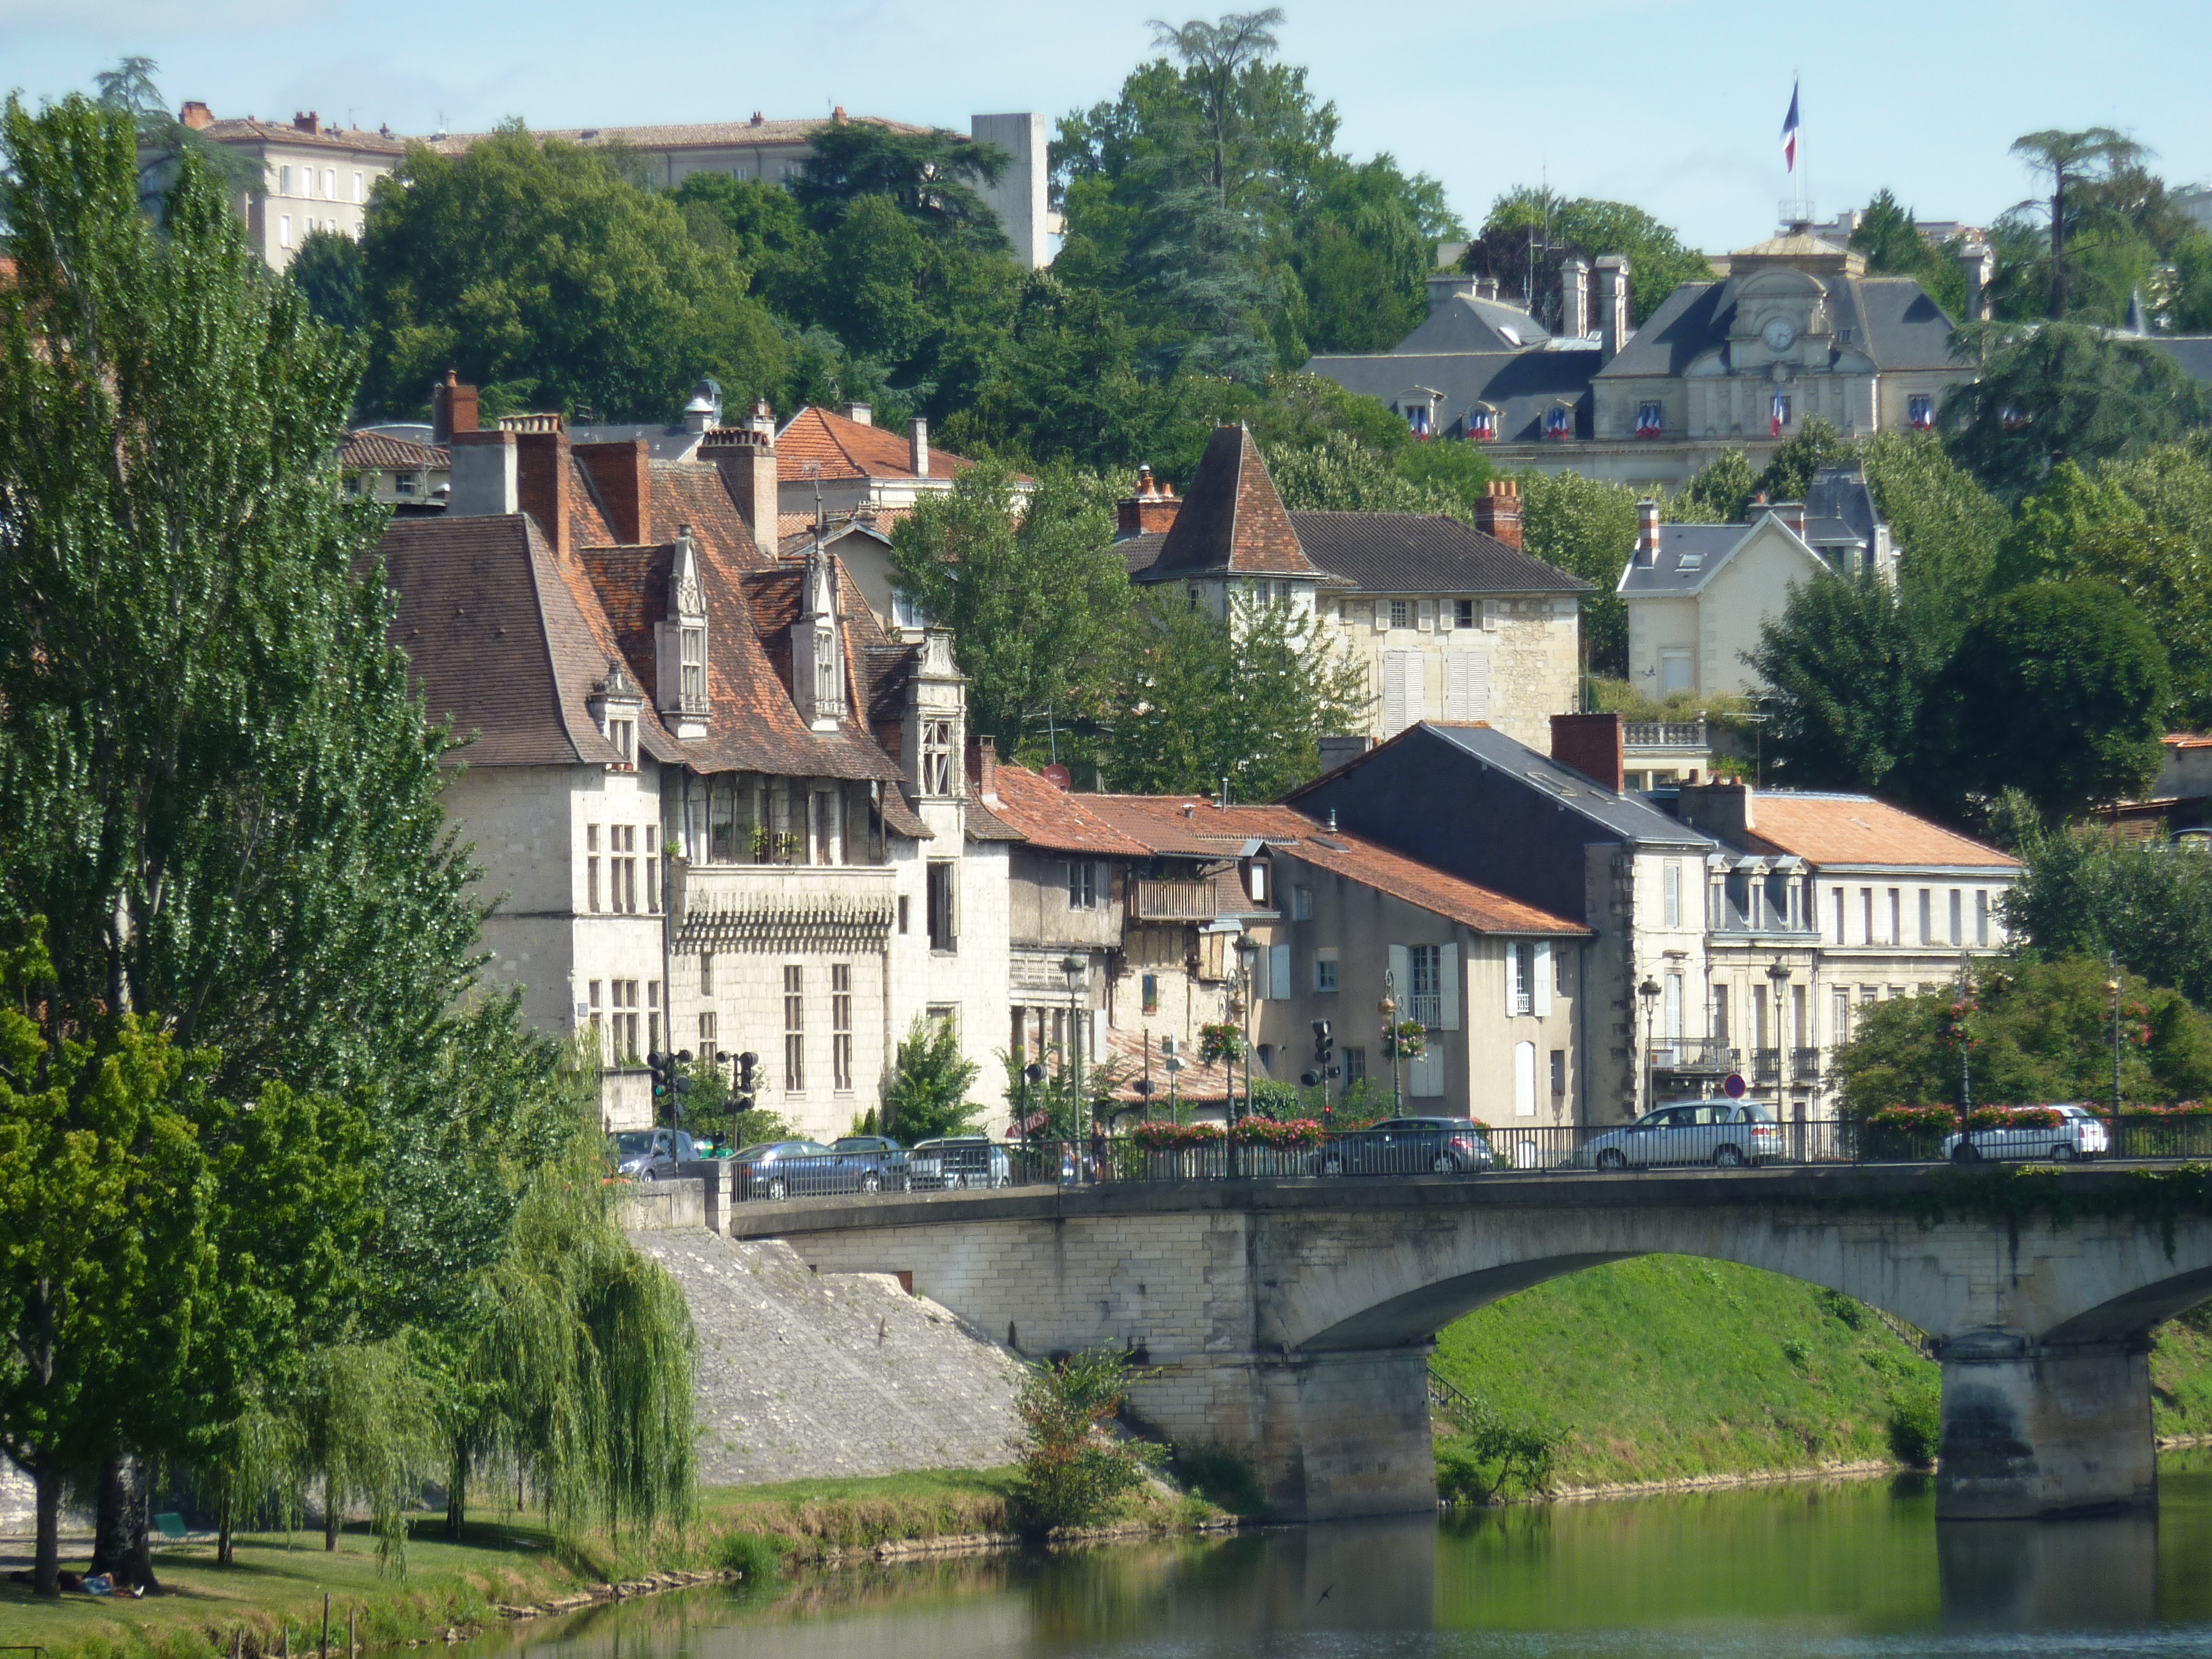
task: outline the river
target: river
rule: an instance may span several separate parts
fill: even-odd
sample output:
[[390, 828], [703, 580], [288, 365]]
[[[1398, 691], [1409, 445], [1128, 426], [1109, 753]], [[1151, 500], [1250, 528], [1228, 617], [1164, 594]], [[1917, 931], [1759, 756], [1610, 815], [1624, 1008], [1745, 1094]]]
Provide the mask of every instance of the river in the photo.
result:
[[1925, 1478], [1784, 1486], [1254, 1532], [1222, 1540], [1142, 1544], [1048, 1557], [999, 1556], [816, 1573], [764, 1595], [706, 1591], [653, 1598], [480, 1638], [467, 1659], [1670, 1659], [1679, 1656], [2127, 1656], [2212, 1655], [2212, 1456], [2192, 1453], [2164, 1459], [2159, 1514], [2038, 1522], [1937, 1524]]

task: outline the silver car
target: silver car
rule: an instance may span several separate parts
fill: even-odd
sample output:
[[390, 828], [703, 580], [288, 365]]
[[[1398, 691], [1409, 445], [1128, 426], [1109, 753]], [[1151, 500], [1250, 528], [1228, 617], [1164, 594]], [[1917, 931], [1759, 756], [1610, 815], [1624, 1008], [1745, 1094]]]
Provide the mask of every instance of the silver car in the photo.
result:
[[972, 1188], [1003, 1188], [1012, 1184], [1012, 1163], [1006, 1150], [979, 1134], [923, 1140], [910, 1149], [908, 1169], [915, 1189], [950, 1189]]
[[696, 1160], [698, 1156], [691, 1137], [684, 1131], [659, 1127], [651, 1129], [618, 1132], [611, 1136], [611, 1155], [617, 1174], [643, 1181], [674, 1178], [680, 1164]]
[[1942, 1154], [1957, 1164], [1966, 1164], [1990, 1159], [2042, 1159], [2067, 1162], [2094, 1158], [2109, 1152], [2110, 1138], [2106, 1125], [2080, 1104], [2064, 1104], [2051, 1108], [2060, 1115], [2061, 1121], [2055, 1125], [2026, 1125], [1997, 1127], [1963, 1132], [1948, 1136], [1942, 1144]]
[[1768, 1105], [1722, 1101], [1681, 1103], [1659, 1107], [1632, 1125], [1595, 1138], [1576, 1152], [1574, 1164], [1604, 1170], [1697, 1164], [1730, 1168], [1775, 1160], [1782, 1152], [1781, 1132]]

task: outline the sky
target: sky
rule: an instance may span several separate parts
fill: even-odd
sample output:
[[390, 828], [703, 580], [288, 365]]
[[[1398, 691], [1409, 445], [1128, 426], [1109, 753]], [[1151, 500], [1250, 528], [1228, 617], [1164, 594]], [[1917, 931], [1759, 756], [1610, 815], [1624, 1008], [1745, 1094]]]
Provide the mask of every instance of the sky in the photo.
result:
[[[1853, 7], [1577, 0], [1572, 6], [1320, 4], [1287, 0], [1280, 48], [1341, 114], [1341, 146], [1361, 158], [1380, 149], [1445, 183], [1455, 211], [1472, 226], [1502, 190], [1544, 179], [1563, 194], [1621, 199], [1643, 207], [1710, 252], [1766, 237], [1794, 188], [1778, 141], [1794, 75], [1802, 79], [1801, 169], [1822, 218], [1863, 204], [1885, 185], [1923, 217], [1984, 223], [2036, 189], [2007, 146], [2026, 131], [2109, 124], [2149, 146], [2169, 183], [2212, 181], [2212, 132], [2204, 87], [2212, 10], [2205, 0], [2144, 0], [2088, 8], [2031, 0], [1996, 6], [1866, 0]], [[884, 0], [688, 0], [684, 5], [551, 0], [382, 0], [372, 6], [320, 0], [0, 0], [0, 85], [36, 100], [89, 88], [93, 74], [129, 53], [155, 58], [167, 101], [204, 100], [219, 115], [287, 119], [297, 110], [402, 133], [479, 130], [512, 115], [542, 128], [811, 116], [832, 107], [966, 130], [970, 113], [1040, 111], [1054, 117], [1112, 96], [1127, 70], [1150, 55], [1158, 1], [969, 0], [928, 9]]]

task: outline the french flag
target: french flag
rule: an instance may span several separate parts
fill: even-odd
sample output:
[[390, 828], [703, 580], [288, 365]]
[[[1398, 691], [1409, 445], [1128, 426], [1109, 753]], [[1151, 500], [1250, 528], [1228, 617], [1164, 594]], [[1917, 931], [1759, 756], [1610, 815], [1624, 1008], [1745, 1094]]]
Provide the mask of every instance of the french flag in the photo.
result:
[[1786, 394], [1778, 392], [1773, 394], [1771, 414], [1771, 435], [1779, 436], [1789, 422], [1790, 412], [1790, 402]]
[[1787, 170], [1793, 173], [1797, 149], [1800, 121], [1799, 112], [1798, 83], [1793, 80], [1792, 96], [1782, 130], [1782, 139]]

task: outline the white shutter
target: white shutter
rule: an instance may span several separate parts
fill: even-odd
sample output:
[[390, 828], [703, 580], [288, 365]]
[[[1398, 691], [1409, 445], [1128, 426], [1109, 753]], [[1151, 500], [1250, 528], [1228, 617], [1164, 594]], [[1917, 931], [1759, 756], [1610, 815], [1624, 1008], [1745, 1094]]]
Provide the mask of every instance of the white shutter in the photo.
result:
[[1509, 1019], [1516, 1017], [1518, 1012], [1516, 1000], [1516, 941], [1507, 939], [1500, 943], [1503, 974], [1504, 1012]]
[[1419, 652], [1392, 650], [1382, 654], [1382, 723], [1384, 738], [1395, 737], [1419, 718], [1419, 678], [1422, 665]]
[[1498, 624], [1497, 602], [1488, 599], [1484, 599], [1480, 602], [1481, 625], [1482, 629], [1494, 631]]
[[1536, 1050], [1534, 1042], [1524, 1041], [1515, 1045], [1515, 1114], [1516, 1117], [1534, 1117], [1536, 1114]]
[[1275, 944], [1270, 949], [1270, 983], [1268, 994], [1272, 1000], [1286, 1000], [1292, 996], [1291, 976], [1291, 947], [1287, 944]]
[[1461, 1030], [1460, 946], [1455, 943], [1447, 943], [1439, 948], [1440, 1028], [1446, 1030]]
[[1372, 626], [1376, 632], [1387, 632], [1389, 626], [1389, 602], [1385, 600], [1376, 600], [1371, 606]]
[[1393, 988], [1392, 994], [1399, 1005], [1401, 1018], [1409, 1017], [1408, 1007], [1412, 993], [1412, 981], [1409, 949], [1407, 945], [1393, 944], [1388, 947], [1388, 964]]
[[1416, 609], [1417, 628], [1421, 631], [1434, 631], [1437, 625], [1437, 605], [1435, 600], [1431, 599], [1418, 599]]
[[1553, 945], [1550, 940], [1539, 940], [1535, 946], [1534, 1000], [1534, 1012], [1540, 1017], [1551, 1014], [1553, 991]]

